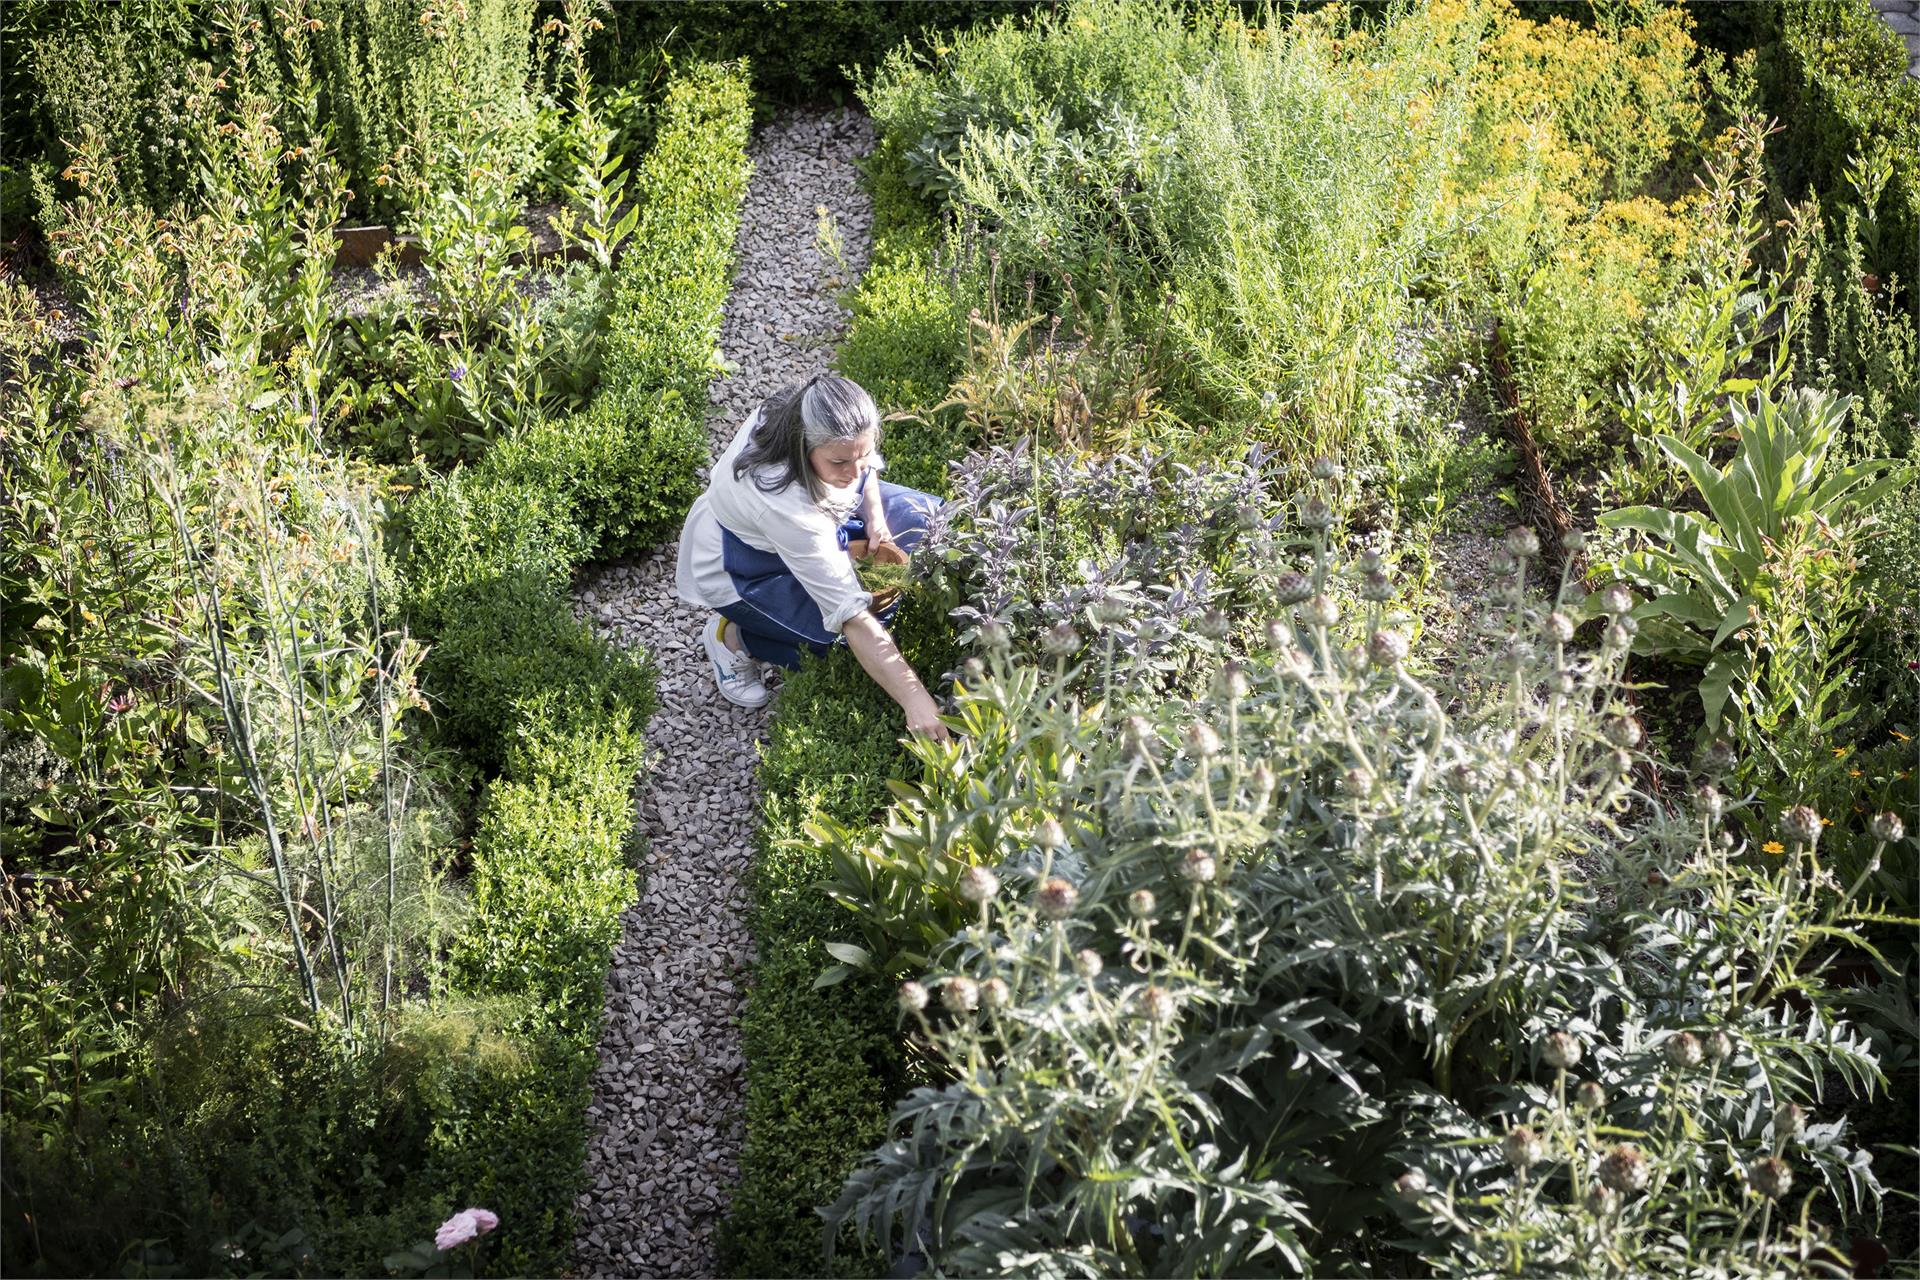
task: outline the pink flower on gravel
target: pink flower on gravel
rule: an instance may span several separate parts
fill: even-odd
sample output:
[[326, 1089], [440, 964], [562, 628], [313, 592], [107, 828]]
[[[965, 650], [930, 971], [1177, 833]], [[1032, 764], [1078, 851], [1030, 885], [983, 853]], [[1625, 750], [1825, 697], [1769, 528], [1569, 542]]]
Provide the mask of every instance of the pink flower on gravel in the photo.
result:
[[466, 1209], [454, 1214], [436, 1231], [435, 1242], [436, 1248], [445, 1251], [467, 1242], [496, 1228], [500, 1222], [497, 1215], [488, 1210], [476, 1207]]

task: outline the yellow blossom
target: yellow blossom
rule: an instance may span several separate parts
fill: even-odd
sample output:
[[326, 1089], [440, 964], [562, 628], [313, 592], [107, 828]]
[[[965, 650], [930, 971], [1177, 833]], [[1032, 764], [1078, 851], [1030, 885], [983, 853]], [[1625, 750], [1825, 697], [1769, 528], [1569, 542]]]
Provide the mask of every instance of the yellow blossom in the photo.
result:
[[1780, 854], [1784, 852], [1784, 847], [1779, 841], [1769, 840], [1762, 847], [1762, 851], [1769, 854]]

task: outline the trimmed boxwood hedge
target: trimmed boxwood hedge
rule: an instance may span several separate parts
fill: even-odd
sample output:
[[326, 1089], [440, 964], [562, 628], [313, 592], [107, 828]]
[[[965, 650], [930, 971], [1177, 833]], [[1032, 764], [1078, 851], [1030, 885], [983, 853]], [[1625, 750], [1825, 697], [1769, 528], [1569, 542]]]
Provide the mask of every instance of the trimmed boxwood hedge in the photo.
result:
[[630, 554], [668, 533], [696, 492], [707, 451], [702, 411], [749, 165], [744, 153], [752, 116], [744, 66], [689, 66], [665, 93], [654, 143], [635, 175], [641, 219], [615, 275], [606, 384], [588, 409], [499, 442], [477, 465], [437, 480], [403, 512], [400, 562], [410, 625], [430, 642], [427, 688], [438, 697], [442, 733], [499, 775], [484, 792], [471, 857], [472, 916], [453, 948], [453, 1001], [508, 1000], [519, 1010], [503, 1028], [505, 1068], [469, 1073], [430, 1102], [428, 1164], [418, 1178], [461, 1204], [484, 1203], [502, 1217], [487, 1257], [500, 1274], [557, 1274], [569, 1269], [605, 980], [622, 912], [636, 897], [634, 780], [642, 764], [641, 730], [654, 705], [651, 663], [601, 641], [570, 612], [565, 589], [573, 570], [594, 557]]

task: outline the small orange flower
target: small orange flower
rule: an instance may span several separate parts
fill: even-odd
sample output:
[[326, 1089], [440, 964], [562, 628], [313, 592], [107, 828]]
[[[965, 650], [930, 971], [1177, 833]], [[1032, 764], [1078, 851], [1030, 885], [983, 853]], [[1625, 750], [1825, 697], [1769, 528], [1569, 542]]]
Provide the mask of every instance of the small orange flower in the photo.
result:
[[1832, 749], [1833, 756], [1837, 759], [1842, 758], [1848, 754], [1850, 748], [1843, 747]]
[[1761, 847], [1764, 853], [1777, 855], [1784, 852], [1784, 847], [1779, 841], [1769, 840]]

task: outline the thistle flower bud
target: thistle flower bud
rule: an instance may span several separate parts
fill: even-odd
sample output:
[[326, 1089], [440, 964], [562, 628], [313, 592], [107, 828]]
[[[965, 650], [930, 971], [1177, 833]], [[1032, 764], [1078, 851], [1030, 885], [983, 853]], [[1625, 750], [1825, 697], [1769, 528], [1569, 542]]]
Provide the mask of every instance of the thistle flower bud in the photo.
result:
[[1503, 1140], [1502, 1151], [1506, 1160], [1517, 1169], [1524, 1170], [1544, 1159], [1546, 1152], [1545, 1143], [1533, 1129], [1524, 1125], [1517, 1125], [1508, 1131]]
[[1503, 546], [1508, 553], [1517, 559], [1535, 558], [1540, 552], [1540, 541], [1534, 530], [1525, 526], [1515, 526], [1506, 533], [1503, 540]]
[[1331, 627], [1338, 622], [1340, 614], [1337, 604], [1329, 597], [1324, 594], [1314, 596], [1301, 607], [1301, 615], [1306, 622], [1317, 627]]
[[925, 986], [916, 981], [910, 980], [901, 983], [898, 989], [898, 1005], [902, 1012], [913, 1013], [924, 1011], [929, 1004], [929, 994]]
[[1219, 733], [1210, 725], [1200, 720], [1188, 725], [1183, 732], [1183, 737], [1186, 748], [1190, 755], [1199, 760], [1205, 760], [1218, 755], [1221, 751], [1223, 745]]
[[1408, 640], [1400, 632], [1390, 629], [1381, 629], [1373, 632], [1369, 639], [1367, 653], [1369, 660], [1377, 666], [1389, 669], [1396, 667], [1407, 658], [1409, 650]]
[[1703, 1049], [1706, 1060], [1711, 1063], [1722, 1063], [1732, 1057], [1735, 1047], [1732, 1037], [1723, 1030], [1716, 1029], [1704, 1038]]
[[1187, 850], [1183, 860], [1180, 873], [1183, 879], [1195, 884], [1211, 883], [1217, 876], [1217, 865], [1215, 859], [1205, 851], [1197, 848]]
[[1484, 794], [1486, 787], [1485, 779], [1478, 770], [1469, 764], [1461, 763], [1453, 766], [1444, 775], [1447, 786], [1459, 794], [1466, 796], [1479, 796]]
[[1904, 825], [1900, 817], [1892, 811], [1882, 811], [1873, 815], [1868, 824], [1870, 835], [1877, 841], [1893, 843], [1902, 839], [1904, 835]]
[[1498, 549], [1489, 557], [1488, 564], [1489, 572], [1498, 577], [1503, 577], [1509, 575], [1518, 567], [1518, 563], [1511, 554], [1503, 548]]
[[1811, 846], [1817, 844], [1823, 824], [1817, 811], [1810, 806], [1798, 805], [1788, 810], [1781, 820], [1780, 831], [1789, 842]]
[[1103, 970], [1103, 961], [1099, 953], [1089, 948], [1076, 952], [1073, 961], [1074, 970], [1080, 977], [1089, 981], [1097, 977]]
[[1001, 885], [996, 874], [984, 866], [971, 865], [960, 874], [958, 885], [958, 894], [964, 900], [975, 905], [981, 905], [995, 897]]
[[969, 687], [976, 687], [984, 682], [986, 675], [986, 666], [978, 657], [969, 657], [963, 663], [961, 669], [961, 679], [963, 684]]
[[1136, 919], [1147, 919], [1152, 917], [1157, 905], [1155, 895], [1149, 890], [1142, 888], [1129, 893], [1127, 901], [1129, 912]]
[[1261, 526], [1264, 522], [1264, 518], [1258, 506], [1252, 503], [1241, 503], [1236, 508], [1236, 517], [1241, 527], [1250, 530]]
[[1380, 551], [1373, 547], [1369, 547], [1364, 549], [1356, 559], [1356, 566], [1362, 574], [1370, 574], [1382, 571], [1386, 563]]
[[1139, 758], [1145, 758], [1151, 755], [1158, 739], [1152, 724], [1143, 717], [1136, 715], [1127, 718], [1123, 725], [1123, 743], [1130, 755]]
[[1358, 642], [1341, 649], [1341, 657], [1347, 669], [1356, 674], [1365, 672], [1371, 665], [1366, 647]]
[[1200, 633], [1210, 639], [1219, 640], [1226, 638], [1231, 630], [1231, 620], [1225, 612], [1217, 607], [1209, 607], [1201, 616], [1197, 625]]
[[1603, 638], [1606, 647], [1612, 649], [1625, 649], [1630, 647], [1633, 637], [1633, 633], [1617, 621], [1606, 628]]
[[1623, 749], [1616, 749], [1612, 754], [1609, 760], [1610, 767], [1615, 777], [1624, 777], [1631, 772], [1634, 762], [1630, 753]]
[[1042, 641], [1042, 648], [1047, 655], [1059, 658], [1069, 657], [1079, 650], [1081, 643], [1081, 637], [1077, 631], [1069, 622], [1062, 620], [1049, 629], [1045, 634]]
[[1275, 665], [1284, 673], [1296, 679], [1304, 681], [1312, 675], [1314, 668], [1313, 660], [1303, 649], [1289, 643], [1275, 651]]
[[1590, 1111], [1597, 1111], [1603, 1108], [1607, 1102], [1604, 1088], [1595, 1081], [1584, 1081], [1575, 1089], [1575, 1101], [1578, 1106]]
[[1306, 576], [1296, 572], [1289, 572], [1280, 576], [1275, 583], [1276, 598], [1282, 606], [1296, 604], [1309, 598], [1313, 593], [1312, 583]]
[[1701, 772], [1709, 777], [1720, 777], [1731, 771], [1739, 761], [1733, 745], [1726, 739], [1718, 738], [1709, 743], [1701, 752], [1698, 763]]
[[1272, 768], [1265, 760], [1256, 763], [1249, 776], [1249, 784], [1256, 799], [1263, 799], [1271, 794], [1277, 782], [1276, 776]]
[[1214, 688], [1216, 696], [1224, 700], [1236, 700], [1246, 697], [1250, 690], [1250, 685], [1242, 665], [1237, 660], [1230, 660], [1221, 666], [1215, 677]]
[[1299, 514], [1299, 522], [1305, 529], [1320, 532], [1330, 529], [1334, 522], [1334, 515], [1330, 506], [1318, 496], [1313, 496], [1300, 503]]
[[1402, 1199], [1408, 1201], [1417, 1201], [1429, 1191], [1429, 1182], [1424, 1172], [1418, 1169], [1411, 1169], [1399, 1176], [1394, 1183], [1395, 1194]]
[[1586, 536], [1583, 532], [1576, 530], [1570, 530], [1560, 537], [1560, 545], [1563, 552], [1570, 555], [1578, 554], [1584, 547], [1586, 543]]
[[1724, 796], [1712, 784], [1703, 784], [1694, 790], [1692, 797], [1695, 812], [1709, 823], [1716, 822], [1721, 818], [1724, 808]]
[[1639, 723], [1631, 717], [1617, 716], [1608, 719], [1603, 728], [1604, 737], [1612, 745], [1623, 750], [1635, 748], [1640, 745], [1644, 735]]
[[954, 976], [945, 980], [941, 988], [941, 1003], [948, 1011], [956, 1014], [969, 1013], [978, 1008], [980, 1000], [979, 986], [973, 979], [963, 976]]
[[1036, 895], [1036, 906], [1042, 917], [1057, 921], [1066, 918], [1072, 911], [1077, 902], [1078, 894], [1074, 886], [1066, 880], [1059, 877], [1049, 877], [1040, 886]]
[[1588, 1187], [1584, 1194], [1583, 1201], [1587, 1211], [1597, 1217], [1606, 1217], [1612, 1214], [1618, 1207], [1619, 1196], [1611, 1187], [1597, 1183]]
[[1547, 1065], [1558, 1070], [1569, 1070], [1582, 1060], [1583, 1049], [1578, 1040], [1567, 1031], [1554, 1031], [1543, 1038], [1541, 1049], [1542, 1059]]
[[1563, 644], [1572, 641], [1575, 630], [1572, 620], [1565, 614], [1556, 610], [1548, 615], [1545, 626], [1546, 635], [1554, 641]]
[[1394, 597], [1394, 587], [1389, 575], [1376, 569], [1366, 572], [1360, 592], [1362, 598], [1372, 603], [1386, 603]]
[[1788, 1102], [1777, 1108], [1774, 1114], [1774, 1127], [1776, 1138], [1787, 1140], [1797, 1139], [1805, 1132], [1808, 1114], [1805, 1108], [1796, 1103]]
[[984, 620], [978, 628], [978, 641], [991, 652], [1002, 652], [1009, 646], [1011, 639], [1010, 629], [998, 619], [990, 617]]
[[986, 1009], [996, 1011], [1006, 1008], [1011, 1003], [1011, 993], [1008, 984], [998, 977], [988, 979], [980, 984], [979, 996], [981, 1006]]
[[1154, 1024], [1165, 1024], [1173, 1019], [1176, 1009], [1176, 1001], [1171, 993], [1156, 985], [1150, 985], [1141, 989], [1138, 999], [1141, 1014]]
[[1623, 585], [1616, 584], [1607, 588], [1600, 596], [1600, 606], [1603, 611], [1616, 617], [1628, 613], [1634, 606], [1634, 599], [1630, 590]]
[[1752, 1162], [1748, 1168], [1749, 1180], [1754, 1190], [1768, 1199], [1777, 1200], [1786, 1196], [1790, 1191], [1793, 1181], [1792, 1169], [1784, 1160], [1774, 1156], [1764, 1156]]
[[1690, 1032], [1682, 1031], [1670, 1037], [1664, 1042], [1663, 1053], [1668, 1064], [1679, 1070], [1687, 1070], [1699, 1066], [1704, 1058], [1704, 1047], [1699, 1038]]
[[1647, 1159], [1634, 1144], [1623, 1143], [1612, 1148], [1599, 1164], [1598, 1177], [1602, 1185], [1623, 1196], [1634, 1194], [1644, 1189], [1650, 1179], [1650, 1168]]
[[1315, 458], [1311, 466], [1311, 473], [1315, 479], [1323, 481], [1331, 481], [1340, 479], [1344, 473], [1343, 467], [1335, 460], [1326, 456], [1320, 456]]
[[1035, 833], [1036, 844], [1041, 848], [1050, 852], [1056, 852], [1065, 847], [1068, 841], [1064, 826], [1056, 819], [1050, 816], [1041, 822]]
[[1356, 798], [1364, 798], [1372, 792], [1375, 777], [1370, 771], [1356, 767], [1346, 770], [1342, 778], [1342, 789], [1346, 795]]
[[1092, 605], [1092, 614], [1097, 624], [1107, 627], [1117, 626], [1128, 619], [1130, 611], [1126, 603], [1110, 596], [1104, 596]]

